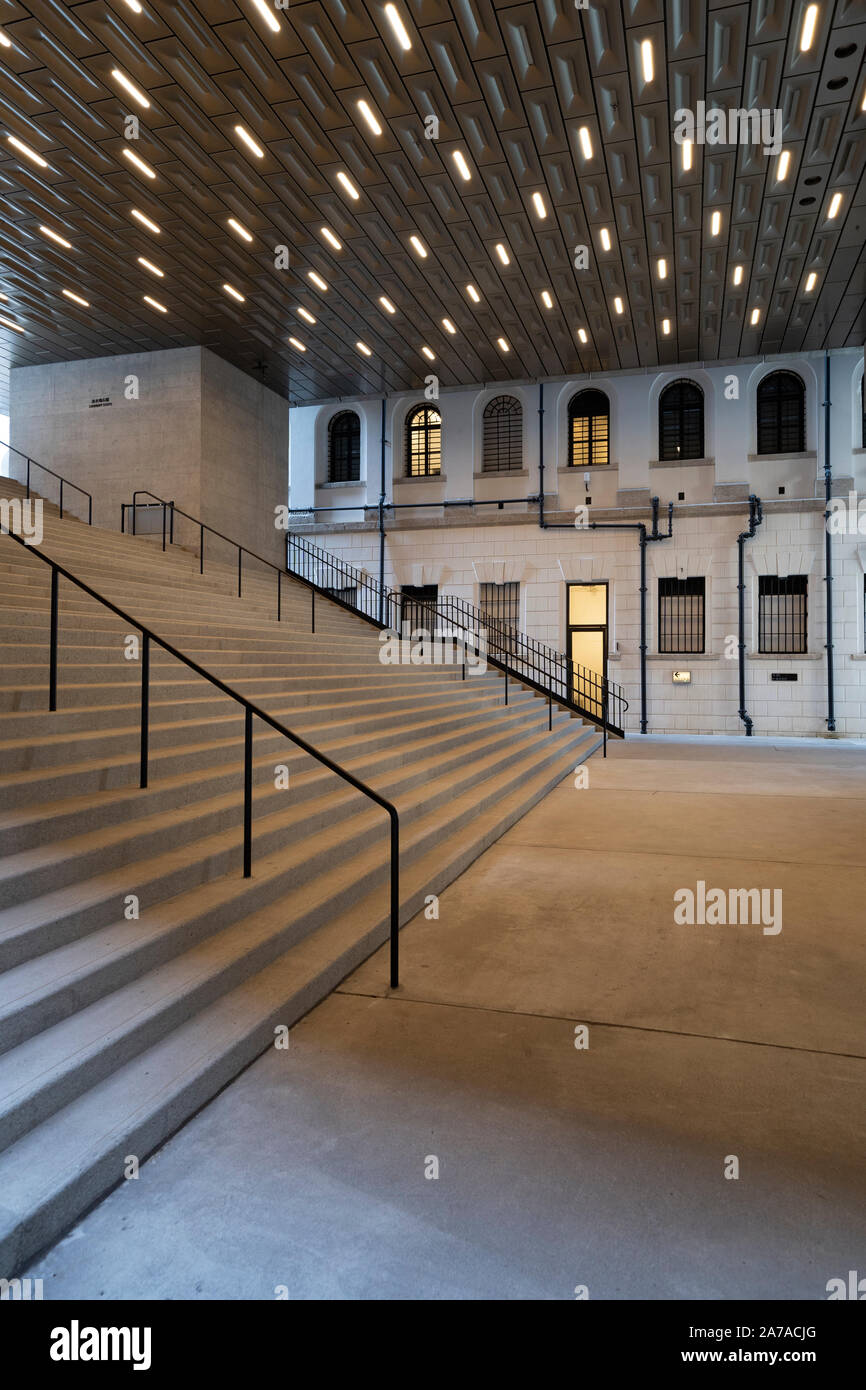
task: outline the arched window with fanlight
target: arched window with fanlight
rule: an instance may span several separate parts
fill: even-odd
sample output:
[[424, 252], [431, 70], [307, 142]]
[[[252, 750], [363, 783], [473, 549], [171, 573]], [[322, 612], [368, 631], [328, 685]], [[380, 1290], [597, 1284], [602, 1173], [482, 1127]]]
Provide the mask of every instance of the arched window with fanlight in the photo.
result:
[[659, 402], [659, 459], [664, 462], [704, 458], [704, 399], [702, 390], [692, 381], [680, 380], [670, 384], [663, 390]]
[[435, 476], [441, 473], [441, 414], [434, 406], [422, 405], [409, 410], [406, 421], [406, 475], [412, 477]]
[[775, 371], [762, 379], [757, 388], [757, 454], [777, 454], [803, 452], [805, 448], [805, 387], [802, 379], [795, 373], [788, 371]]
[[483, 414], [482, 473], [518, 473], [522, 467], [522, 450], [523, 416], [521, 402], [512, 396], [502, 395], [492, 399], [486, 404]]
[[333, 417], [328, 426], [328, 482], [360, 481], [360, 418], [354, 411], [343, 411]]
[[604, 393], [595, 389], [580, 391], [571, 400], [569, 406], [569, 466], [577, 468], [587, 468], [609, 464], [609, 401]]

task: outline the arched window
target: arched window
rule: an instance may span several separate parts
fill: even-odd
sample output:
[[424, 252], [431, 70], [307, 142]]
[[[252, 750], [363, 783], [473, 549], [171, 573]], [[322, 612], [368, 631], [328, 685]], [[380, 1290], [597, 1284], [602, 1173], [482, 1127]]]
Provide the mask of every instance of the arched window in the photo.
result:
[[328, 426], [328, 481], [333, 482], [360, 481], [360, 420], [358, 415], [351, 411], [344, 411], [333, 417]]
[[482, 473], [505, 473], [521, 471], [522, 463], [522, 433], [523, 423], [521, 402], [514, 397], [503, 395], [490, 400], [484, 408], [483, 417]]
[[757, 454], [775, 454], [805, 451], [805, 387], [801, 378], [793, 372], [776, 371], [763, 378], [757, 388]]
[[866, 386], [866, 376], [862, 376], [860, 382], [861, 427], [861, 447], [866, 448], [866, 392], [864, 392], [864, 386]]
[[684, 379], [672, 383], [663, 390], [659, 403], [659, 459], [663, 461], [683, 460], [704, 458], [704, 404], [703, 391], [694, 383]]
[[569, 406], [569, 466], [586, 468], [609, 464], [609, 400], [603, 392], [593, 389], [580, 392], [571, 399]]
[[406, 476], [427, 476], [438, 475], [441, 471], [441, 415], [435, 407], [425, 405], [416, 407], [408, 413], [406, 423]]

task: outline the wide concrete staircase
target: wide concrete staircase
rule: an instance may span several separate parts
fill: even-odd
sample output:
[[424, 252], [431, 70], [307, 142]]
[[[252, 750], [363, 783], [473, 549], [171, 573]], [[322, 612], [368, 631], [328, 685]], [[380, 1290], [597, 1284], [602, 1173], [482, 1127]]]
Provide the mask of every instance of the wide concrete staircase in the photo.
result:
[[[141, 667], [124, 655], [135, 628], [60, 578], [59, 709], [48, 713], [49, 566], [5, 534], [0, 545], [0, 1275], [8, 1277], [122, 1179], [129, 1155], [142, 1159], [318, 1001], [386, 939], [388, 927], [388, 816], [376, 805], [258, 719], [254, 737], [253, 876], [242, 877], [243, 711], [238, 704], [157, 647], [151, 649], [150, 786], [138, 786]], [[316, 634], [310, 634], [310, 592], [287, 577], [283, 583], [283, 622], [276, 623], [273, 575], [246, 577], [244, 598], [235, 597], [236, 571], [210, 563], [202, 578], [194, 555], [63, 519], [46, 503], [43, 552], [398, 805], [401, 827], [401, 919], [404, 923], [602, 742], [600, 733], [556, 707], [550, 732], [546, 702], [515, 684], [505, 707], [503, 679], [493, 672], [462, 680], [460, 667], [384, 666], [376, 629], [332, 603], [317, 599]], [[0, 492], [9, 498], [22, 490], [4, 478]]]

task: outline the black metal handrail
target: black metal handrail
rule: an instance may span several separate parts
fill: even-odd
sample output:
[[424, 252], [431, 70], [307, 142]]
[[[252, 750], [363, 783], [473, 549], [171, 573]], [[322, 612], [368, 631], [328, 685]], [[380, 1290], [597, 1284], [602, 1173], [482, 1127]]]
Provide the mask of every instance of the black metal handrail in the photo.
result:
[[[282, 611], [281, 581], [285, 571], [278, 565], [231, 538], [177, 506], [175, 502], [164, 499], [146, 489], [136, 489], [133, 494], [133, 502], [121, 504], [121, 533], [125, 533], [126, 511], [130, 509], [132, 516], [132, 534], [136, 535], [136, 520], [138, 508], [156, 506], [162, 508], [162, 549], [165, 553], [167, 543], [174, 544], [174, 522], [175, 514], [183, 517], [199, 528], [199, 573], [204, 574], [204, 541], [205, 531], [232, 546], [237, 552], [237, 596], [242, 597], [242, 567], [245, 554], [275, 571], [277, 578], [277, 621], [281, 621]], [[152, 498], [152, 503], [138, 503], [139, 496]]]
[[241, 706], [244, 711], [244, 744], [243, 877], [251, 877], [252, 847], [252, 719], [257, 717], [388, 812], [390, 820], [390, 984], [395, 989], [399, 982], [399, 814], [394, 804], [346, 769], [207, 670], [41, 551], [33, 548], [13, 532], [4, 532], [51, 568], [49, 668], [49, 711], [57, 710], [58, 640], [58, 583], [60, 575], [142, 634], [141, 664], [140, 767], [139, 786], [145, 789], [148, 784], [150, 643], [154, 643]]
[[[624, 716], [629, 706], [621, 687], [598, 673], [576, 663], [566, 655], [460, 599], [444, 595], [433, 605], [413, 598], [413, 607], [430, 615], [430, 635], [444, 636], [443, 626], [458, 631], [460, 640], [505, 673], [505, 699], [507, 703], [509, 677], [520, 680], [556, 702], [602, 728], [605, 738], [608, 732], [621, 737], [624, 733]], [[401, 632], [402, 594], [384, 587], [344, 560], [310, 543], [307, 539], [291, 532], [287, 538], [287, 564], [290, 574], [330, 597], [342, 595], [339, 602], [378, 626]], [[552, 711], [549, 707], [549, 728], [552, 723]]]
[[59, 512], [62, 520], [64, 512], [64, 487], [71, 488], [86, 497], [88, 502], [88, 509], [87, 524], [92, 525], [93, 498], [91, 494], [79, 485], [65, 478], [54, 470], [27, 455], [7, 443], [4, 447], [26, 461], [26, 497], [29, 501], [31, 494], [31, 468], [36, 467], [58, 480], [60, 484], [59, 493]]

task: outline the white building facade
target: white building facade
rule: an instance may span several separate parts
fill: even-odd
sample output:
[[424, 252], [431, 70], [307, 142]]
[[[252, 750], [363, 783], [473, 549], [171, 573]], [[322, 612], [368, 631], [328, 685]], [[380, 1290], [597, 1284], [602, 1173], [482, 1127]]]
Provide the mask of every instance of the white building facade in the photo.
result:
[[[866, 492], [862, 349], [783, 356], [440, 391], [433, 375], [418, 393], [387, 397], [379, 398], [334, 401], [292, 409], [290, 434], [291, 529], [376, 579], [380, 563], [379, 498], [384, 478], [384, 580], [390, 588], [455, 597], [510, 616], [524, 632], [577, 659], [600, 664], [630, 702], [624, 726], [629, 734], [641, 731], [641, 596], [639, 524], [650, 525], [652, 497], [659, 498], [659, 529], [667, 534], [669, 504], [673, 504], [672, 535], [646, 545], [645, 724], [648, 733], [746, 733], [739, 697], [738, 536], [749, 529], [749, 496], [760, 498], [763, 519], [744, 545], [745, 705], [755, 736], [814, 735], [866, 736], [866, 514], [861, 523], [856, 503]], [[827, 653], [825, 537], [831, 531], [832, 662]], [[833, 501], [825, 524], [825, 461], [830, 463]], [[540, 524], [539, 493], [543, 467], [544, 527]]]

